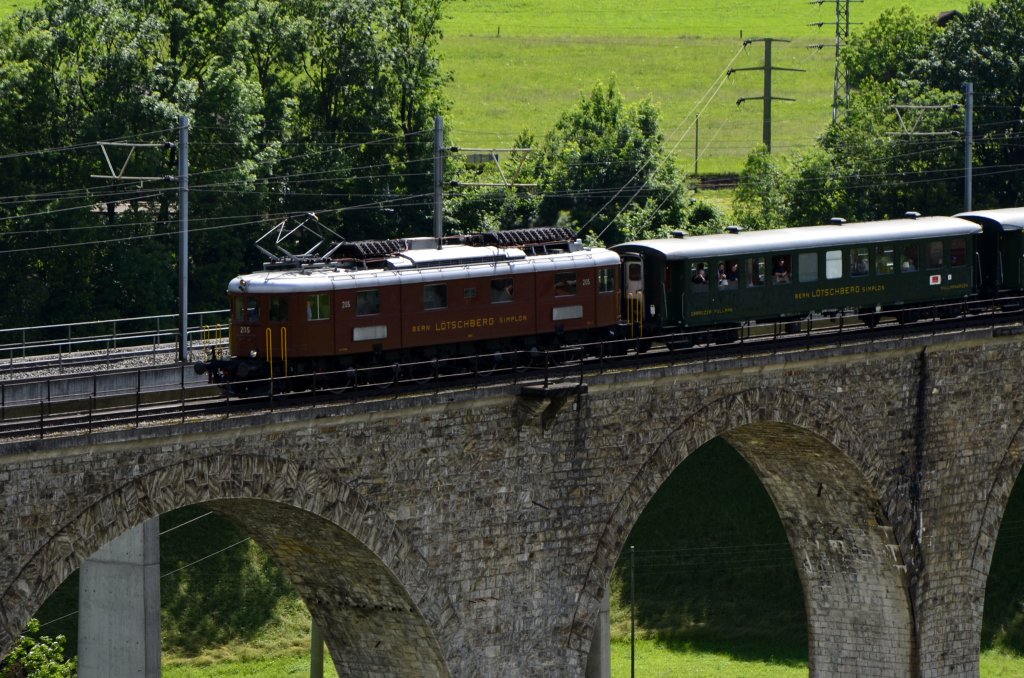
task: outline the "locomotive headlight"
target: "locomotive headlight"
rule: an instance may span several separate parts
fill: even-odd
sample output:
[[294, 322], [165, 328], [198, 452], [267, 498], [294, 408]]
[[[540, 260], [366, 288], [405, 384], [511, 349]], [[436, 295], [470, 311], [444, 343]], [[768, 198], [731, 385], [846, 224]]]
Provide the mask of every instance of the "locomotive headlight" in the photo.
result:
[[256, 350], [252, 350], [249, 352], [250, 358], [256, 358], [257, 356], [257, 352]]

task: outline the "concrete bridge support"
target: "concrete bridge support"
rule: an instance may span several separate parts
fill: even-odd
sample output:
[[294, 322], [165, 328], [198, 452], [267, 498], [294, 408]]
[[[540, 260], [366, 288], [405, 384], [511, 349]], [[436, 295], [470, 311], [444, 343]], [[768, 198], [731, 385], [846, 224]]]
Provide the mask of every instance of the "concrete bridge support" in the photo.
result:
[[80, 678], [159, 678], [161, 673], [159, 519], [154, 518], [127, 531], [102, 547], [82, 564], [80, 574], [78, 656], [78, 674]]

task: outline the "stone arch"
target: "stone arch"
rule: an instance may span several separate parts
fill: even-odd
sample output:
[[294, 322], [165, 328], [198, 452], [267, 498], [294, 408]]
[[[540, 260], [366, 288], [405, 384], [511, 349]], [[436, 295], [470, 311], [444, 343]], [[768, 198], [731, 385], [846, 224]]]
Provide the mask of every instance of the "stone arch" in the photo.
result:
[[717, 436], [725, 439], [745, 458], [765, 487], [780, 516], [796, 560], [804, 592], [808, 624], [811, 675], [852, 676], [902, 676], [914, 674], [916, 659], [914, 619], [901, 550], [889, 525], [877, 490], [870, 485], [859, 459], [857, 423], [831, 405], [792, 390], [756, 388], [733, 393], [706, 404], [642, 449], [647, 461], [625, 487], [594, 556], [573, 626], [576, 646], [588, 651], [593, 616], [615, 561], [640, 513], [670, 474], [694, 451]]
[[[375, 672], [380, 675], [448, 676], [462, 633], [454, 606], [437, 584], [428, 563], [414, 550], [391, 519], [342, 480], [300, 463], [281, 458], [242, 454], [219, 454], [205, 456], [146, 472], [114, 487], [51, 535], [26, 562], [0, 599], [4, 635], [0, 639], [0, 656], [7, 652], [31, 615], [70, 573], [101, 546], [149, 518], [189, 505], [204, 504], [238, 522], [273, 553], [290, 576], [295, 576], [303, 559], [325, 569], [320, 578], [305, 576], [295, 583], [323, 632], [339, 672], [349, 676]], [[386, 626], [392, 629], [391, 637], [374, 636], [376, 648], [352, 648]], [[335, 620], [358, 618], [366, 630], [337, 628]], [[331, 551], [344, 548], [347, 561]], [[457, 661], [472, 662], [472, 657], [462, 656]]]
[[981, 524], [972, 550], [970, 566], [973, 571], [984, 577], [988, 575], [991, 565], [994, 547], [1009, 498], [1024, 466], [1024, 422], [1022, 422], [1013, 433], [992, 475], [992, 482], [985, 496]]

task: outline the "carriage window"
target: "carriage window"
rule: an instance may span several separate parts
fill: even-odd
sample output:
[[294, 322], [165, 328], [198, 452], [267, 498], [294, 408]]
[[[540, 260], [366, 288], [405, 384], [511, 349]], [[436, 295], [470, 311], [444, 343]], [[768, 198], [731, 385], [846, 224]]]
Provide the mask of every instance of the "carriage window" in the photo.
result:
[[798, 270], [797, 268], [798, 281], [802, 283], [807, 282], [815, 282], [818, 278], [818, 257], [817, 253], [809, 252], [811, 253], [802, 253], [798, 255]]
[[773, 257], [772, 278], [774, 284], [787, 284], [791, 282], [791, 256], [787, 255], [782, 255]]
[[691, 275], [692, 289], [697, 292], [706, 292], [708, 288], [707, 262], [691, 262]]
[[306, 307], [306, 314], [307, 320], [324, 320], [330, 318], [330, 306], [328, 294], [320, 294], [307, 296]]
[[964, 266], [967, 260], [966, 247], [966, 240], [959, 238], [950, 241], [950, 265], [955, 267]]
[[269, 320], [272, 322], [284, 322], [288, 320], [288, 302], [286, 297], [272, 297], [269, 302]]
[[441, 284], [435, 284], [425, 285], [423, 289], [423, 301], [425, 310], [440, 309], [447, 307], [447, 285], [443, 283]]
[[463, 297], [465, 301], [474, 301], [477, 297], [477, 287], [466, 287], [463, 291]]
[[356, 315], [361, 316], [377, 314], [380, 312], [380, 290], [366, 290], [357, 292], [356, 309]]
[[747, 259], [748, 287], [760, 287], [764, 286], [765, 276], [765, 257], [753, 257]]
[[876, 248], [875, 256], [876, 268], [876, 274], [881, 275], [892, 274], [895, 270], [895, 259], [893, 247], [888, 245], [881, 245]]
[[926, 244], [926, 268], [931, 269], [939, 268], [943, 266], [943, 241], [931, 241]]
[[598, 270], [598, 291], [602, 293], [605, 292], [613, 292], [615, 289], [615, 268], [602, 268]]
[[903, 272], [913, 272], [917, 270], [917, 268], [919, 257], [919, 247], [915, 244], [904, 246], [901, 255], [901, 266], [900, 270]]
[[867, 275], [869, 271], [868, 254], [868, 247], [858, 247], [850, 249], [850, 268], [851, 276], [862, 276]]
[[490, 299], [492, 303], [500, 303], [513, 301], [513, 278], [502, 278], [500, 279], [493, 279], [490, 284], [491, 292]]
[[629, 282], [640, 282], [641, 280], [642, 266], [637, 263], [630, 263], [627, 269], [627, 274]]
[[833, 250], [825, 252], [825, 277], [830, 280], [841, 278], [843, 274], [842, 255], [842, 250]]
[[737, 260], [725, 260], [720, 265], [718, 279], [720, 289], [727, 290], [737, 289], [739, 284], [739, 270], [740, 262]]
[[575, 295], [577, 290], [577, 277], [575, 273], [559, 273], [555, 275], [555, 296], [566, 296]]

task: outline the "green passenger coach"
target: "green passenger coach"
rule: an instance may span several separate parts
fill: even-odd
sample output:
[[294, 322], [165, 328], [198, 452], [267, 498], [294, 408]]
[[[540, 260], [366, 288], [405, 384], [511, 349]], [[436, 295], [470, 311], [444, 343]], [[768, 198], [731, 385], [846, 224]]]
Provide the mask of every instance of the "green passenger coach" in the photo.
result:
[[874, 325], [881, 315], [894, 315], [902, 321], [914, 321], [921, 305], [960, 301], [976, 293], [979, 283], [974, 274], [976, 239], [983, 230], [979, 224], [955, 217], [919, 217], [911, 212], [905, 219], [847, 224], [837, 220], [834, 224], [753, 232], [732, 231], [723, 234], [630, 242], [612, 247], [623, 260], [624, 317], [635, 335], [647, 336], [700, 328], [735, 329], [745, 322], [796, 322], [814, 313], [828, 314], [848, 309], [857, 310], [866, 324]]

